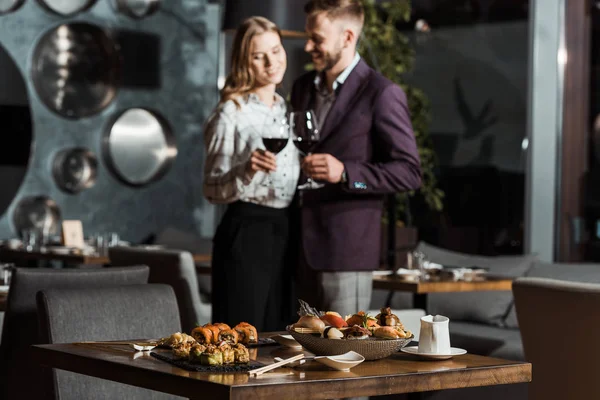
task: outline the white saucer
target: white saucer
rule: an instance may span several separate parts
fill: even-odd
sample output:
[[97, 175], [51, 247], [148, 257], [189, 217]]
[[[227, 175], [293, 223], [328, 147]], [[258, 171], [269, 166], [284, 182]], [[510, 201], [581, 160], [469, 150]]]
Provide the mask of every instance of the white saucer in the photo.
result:
[[441, 360], [452, 358], [454, 356], [466, 354], [468, 352], [465, 350], [460, 348], [456, 348], [452, 347], [450, 354], [426, 353], [418, 353], [418, 346], [408, 346], [410, 347], [405, 347], [401, 349], [402, 352], [414, 355], [420, 357], [428, 359]]

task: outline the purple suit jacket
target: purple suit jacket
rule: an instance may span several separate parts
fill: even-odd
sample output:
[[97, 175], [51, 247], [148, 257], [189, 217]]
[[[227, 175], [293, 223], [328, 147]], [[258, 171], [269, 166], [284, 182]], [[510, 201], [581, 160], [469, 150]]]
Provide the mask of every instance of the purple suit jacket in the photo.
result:
[[[381, 224], [384, 194], [418, 189], [421, 184], [420, 163], [405, 94], [401, 88], [369, 67], [362, 59], [353, 70], [339, 90], [337, 97], [321, 129], [321, 139], [313, 153], [329, 153], [344, 163], [348, 182], [343, 184], [328, 184], [317, 190], [307, 190], [302, 194], [301, 223], [302, 245], [306, 261], [314, 270], [339, 271], [372, 270], [379, 267]], [[294, 111], [313, 108], [315, 92], [315, 71], [302, 75], [294, 84], [291, 96], [291, 104]]]

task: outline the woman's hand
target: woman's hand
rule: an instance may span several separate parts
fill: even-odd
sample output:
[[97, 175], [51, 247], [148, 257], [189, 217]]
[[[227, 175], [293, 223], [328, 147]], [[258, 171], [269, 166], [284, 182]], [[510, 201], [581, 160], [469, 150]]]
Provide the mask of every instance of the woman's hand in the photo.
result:
[[258, 149], [251, 153], [251, 157], [247, 164], [246, 169], [249, 175], [253, 178], [257, 171], [262, 171], [266, 173], [272, 172], [276, 170], [276, 158], [274, 154], [268, 151], [260, 149]]

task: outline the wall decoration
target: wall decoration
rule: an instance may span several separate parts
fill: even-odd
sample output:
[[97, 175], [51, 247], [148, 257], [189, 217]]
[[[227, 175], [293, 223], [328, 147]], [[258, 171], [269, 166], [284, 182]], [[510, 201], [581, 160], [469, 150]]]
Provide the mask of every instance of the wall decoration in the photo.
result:
[[125, 111], [118, 116], [106, 132], [103, 143], [103, 154], [105, 161], [113, 173], [121, 180], [128, 184], [135, 186], [145, 185], [161, 178], [167, 171], [177, 154], [177, 150], [173, 134], [167, 121], [156, 112], [141, 108], [133, 108]]
[[21, 199], [14, 210], [13, 215], [13, 223], [18, 234], [22, 235], [23, 231], [30, 230], [36, 230], [45, 234], [53, 235], [57, 234], [61, 219], [60, 210], [55, 201], [46, 196], [31, 196]]
[[[65, 220], [80, 220], [88, 232], [115, 232], [124, 240], [134, 243], [146, 242], [170, 228], [194, 236], [211, 237], [220, 216], [202, 195], [202, 172], [204, 162], [203, 123], [218, 101], [217, 85], [221, 10], [220, 5], [204, 0], [162, 1], [157, 11], [150, 17], [135, 20], [116, 11], [110, 0], [96, 1], [91, 8], [68, 19], [42, 8], [37, 0], [28, 0], [17, 11], [0, 16], [0, 112], [0, 131], [12, 141], [17, 140], [24, 145], [6, 144], [0, 163], [0, 174], [5, 202], [0, 201], [0, 239], [12, 238], [20, 233], [15, 224], [15, 216], [25, 199], [42, 196], [53, 201]], [[132, 108], [155, 110], [168, 128], [172, 148], [165, 152], [152, 148], [153, 153], [170, 155], [171, 162], [165, 162], [150, 184], [140, 184], [139, 176], [130, 183], [110, 168], [106, 139], [114, 122], [121, 113]], [[74, 195], [57, 185], [52, 168], [58, 152], [74, 148], [87, 149], [97, 157], [97, 173], [94, 184]], [[31, 79], [40, 65], [54, 67], [54, 72], [41, 87], [62, 77], [68, 69], [89, 67], [90, 73], [78, 76], [94, 76], [94, 81], [71, 77], [63, 91], [63, 105], [60, 112], [52, 110], [40, 94], [39, 83]], [[60, 26], [71, 27], [81, 23], [86, 29], [73, 40], [76, 49], [64, 50], [67, 40], [50, 41], [50, 54], [67, 53], [68, 65], [44, 64], [35, 53], [45, 36]], [[109, 67], [115, 53], [119, 59], [115, 84], [116, 95], [105, 108], [90, 110], [77, 94], [78, 104], [68, 103], [72, 91], [91, 92], [92, 88], [106, 90], [105, 79], [98, 72], [115, 71]], [[102, 37], [108, 36], [109, 54], [85, 33], [90, 26], [102, 31]], [[66, 116], [68, 110], [77, 110], [85, 105], [82, 117]], [[23, 164], [1, 164], [17, 157]], [[83, 66], [73, 65], [75, 53]], [[21, 122], [12, 124], [18, 110]], [[2, 170], [18, 171], [9, 177]], [[19, 128], [14, 133], [7, 123]], [[123, 176], [128, 172], [121, 166]], [[91, 42], [91, 49], [83, 44]]]
[[85, 10], [92, 6], [97, 0], [37, 0], [42, 6], [50, 11], [60, 15], [66, 16], [70, 16], [76, 14]]
[[135, 19], [139, 19], [147, 17], [151, 15], [157, 11], [160, 5], [161, 1], [159, 0], [112, 0], [113, 5], [117, 11]]
[[25, 0], [0, 0], [0, 15], [12, 12], [16, 10], [23, 5], [24, 1]]
[[57, 153], [54, 159], [52, 169], [53, 176], [56, 183], [60, 188], [66, 192], [74, 194], [78, 193], [93, 186], [96, 182], [97, 170], [97, 158], [90, 150], [83, 148], [70, 148], [61, 150]]
[[116, 43], [104, 29], [89, 23], [71, 23], [58, 26], [45, 33], [37, 44], [32, 58], [32, 77], [37, 93], [45, 105], [55, 112], [65, 117], [75, 119], [95, 114], [109, 105], [116, 95], [121, 73], [121, 58]]

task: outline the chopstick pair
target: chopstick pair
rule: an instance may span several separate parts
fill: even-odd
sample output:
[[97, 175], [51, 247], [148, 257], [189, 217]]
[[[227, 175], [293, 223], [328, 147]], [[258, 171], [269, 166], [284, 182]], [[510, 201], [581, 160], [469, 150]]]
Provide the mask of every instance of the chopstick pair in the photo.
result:
[[274, 369], [278, 368], [282, 366], [299, 360], [303, 358], [304, 358], [304, 354], [299, 354], [297, 355], [292, 357], [263, 367], [248, 371], [249, 376], [257, 376]]
[[76, 344], [89, 344], [110, 345], [130, 345], [134, 344], [147, 345], [157, 345], [159, 341], [146, 341], [140, 340], [142, 341], [90, 341], [76, 342]]

